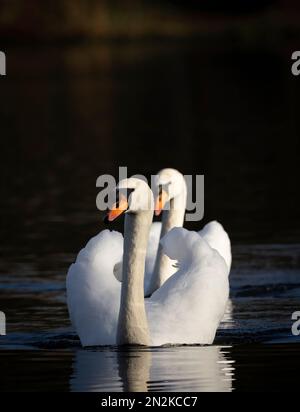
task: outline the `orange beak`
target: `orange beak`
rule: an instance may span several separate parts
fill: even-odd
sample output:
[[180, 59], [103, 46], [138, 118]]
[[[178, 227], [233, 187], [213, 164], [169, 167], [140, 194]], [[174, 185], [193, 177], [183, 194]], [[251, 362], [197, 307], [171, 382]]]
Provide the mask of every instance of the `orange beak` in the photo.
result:
[[155, 206], [155, 215], [158, 216], [159, 216], [164, 208], [166, 203], [168, 199], [168, 194], [166, 191], [162, 190], [162, 191], [158, 197], [157, 198]]
[[108, 212], [106, 218], [106, 219], [108, 222], [112, 222], [115, 220], [127, 211], [128, 207], [128, 202], [125, 196], [121, 195], [120, 198], [120, 200], [115, 204], [112, 207]]

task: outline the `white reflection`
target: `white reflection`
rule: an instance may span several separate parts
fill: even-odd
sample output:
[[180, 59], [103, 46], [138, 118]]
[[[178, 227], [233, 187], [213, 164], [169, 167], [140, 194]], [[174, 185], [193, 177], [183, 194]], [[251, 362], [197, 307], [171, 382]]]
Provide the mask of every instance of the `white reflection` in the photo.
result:
[[149, 390], [160, 391], [180, 391], [203, 392], [232, 392], [233, 373], [234, 373], [233, 362], [229, 357], [229, 352], [230, 348], [222, 348], [215, 346], [208, 346], [206, 347], [194, 347], [172, 348], [167, 349], [163, 352], [159, 351], [153, 355], [153, 365], [151, 371], [151, 381], [148, 387]]
[[230, 348], [210, 346], [206, 347], [175, 347], [148, 349], [132, 348], [120, 351], [106, 350], [101, 351], [91, 350], [79, 350], [75, 355], [73, 367], [73, 373], [70, 379], [70, 390], [75, 391], [91, 392], [116, 391], [136, 392], [143, 391], [171, 391], [218, 392], [231, 392], [234, 378], [234, 361], [230, 359]]
[[233, 327], [234, 325], [234, 316], [233, 318], [234, 307], [233, 303], [231, 299], [229, 299], [227, 305], [225, 313], [221, 323], [220, 328], [225, 329], [229, 329]]

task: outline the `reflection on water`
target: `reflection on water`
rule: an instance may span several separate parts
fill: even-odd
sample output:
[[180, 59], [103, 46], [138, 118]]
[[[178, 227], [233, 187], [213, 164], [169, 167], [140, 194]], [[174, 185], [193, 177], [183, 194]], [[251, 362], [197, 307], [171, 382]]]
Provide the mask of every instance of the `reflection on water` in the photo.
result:
[[233, 317], [234, 311], [234, 305], [232, 299], [229, 298], [225, 312], [221, 324], [223, 329], [229, 328], [233, 328], [234, 326], [234, 315]]
[[[162, 348], [151, 351], [144, 357], [144, 351], [136, 350], [129, 352], [121, 350], [119, 356], [116, 348], [109, 348], [94, 350], [71, 349], [33, 350], [0, 350], [0, 363], [1, 367], [0, 382], [1, 391], [83, 391], [124, 391], [129, 389], [131, 385], [139, 385], [139, 390], [144, 389], [146, 384], [148, 391], [178, 390], [193, 391], [219, 390], [226, 391], [265, 391], [269, 392], [290, 391], [297, 393], [299, 379], [300, 361], [299, 353], [300, 349], [300, 344], [291, 342], [286, 343], [266, 344], [253, 344], [235, 345], [231, 347], [195, 348], [184, 347]], [[134, 372], [133, 366], [140, 366], [139, 363], [143, 363], [143, 370]], [[138, 382], [131, 381], [135, 374]], [[149, 372], [149, 359], [151, 363]], [[120, 363], [119, 357], [123, 358]]]
[[209, 391], [226, 392], [232, 391], [232, 384], [234, 377], [234, 362], [230, 357], [230, 348], [214, 346], [210, 347], [174, 347], [150, 350], [144, 349], [129, 349], [125, 351], [109, 351], [77, 350], [73, 366], [73, 373], [70, 380], [70, 386], [72, 391], [104, 392], [109, 391], [143, 392], [150, 391], [184, 391], [205, 392]]
[[119, 375], [123, 384], [123, 390], [126, 392], [146, 392], [148, 388], [148, 383], [151, 378], [150, 371], [152, 359], [152, 353], [148, 350], [139, 350], [139, 351], [129, 348], [127, 353], [122, 352], [118, 352], [118, 363]]

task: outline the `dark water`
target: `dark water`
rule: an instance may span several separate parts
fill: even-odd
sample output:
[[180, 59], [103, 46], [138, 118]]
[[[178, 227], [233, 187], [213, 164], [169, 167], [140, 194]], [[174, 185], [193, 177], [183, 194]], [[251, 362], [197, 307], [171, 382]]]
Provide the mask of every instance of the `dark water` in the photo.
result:
[[[1, 79], [0, 127], [1, 131], [0, 174], [1, 183], [0, 308], [7, 316], [7, 336], [0, 338], [0, 379], [0, 390], [103, 391], [107, 390], [192, 391], [273, 390], [294, 389], [300, 365], [300, 339], [291, 334], [292, 313], [300, 309], [300, 265], [298, 172], [299, 136], [297, 102], [299, 83], [290, 73], [289, 47], [282, 43], [261, 45], [255, 48], [233, 41], [210, 39], [210, 44], [204, 41], [165, 43], [134, 43], [86, 46], [9, 49], [9, 76]], [[188, 226], [197, 229], [211, 219], [221, 220], [233, 240], [233, 268], [231, 276], [231, 302], [225, 321], [221, 326], [214, 346], [119, 350], [112, 348], [82, 350], [70, 326], [65, 301], [65, 274], [77, 253], [87, 240], [103, 228], [100, 214], [95, 207], [96, 179], [102, 173], [117, 174], [118, 166], [129, 166], [129, 173], [143, 173], [148, 176], [163, 167], [173, 166], [188, 174], [205, 174], [205, 221]]]
[[[218, 333], [214, 347], [168, 347], [164, 348], [119, 350], [115, 347], [83, 350], [69, 326], [68, 316], [66, 310], [64, 284], [64, 272], [49, 273], [46, 267], [38, 272], [28, 270], [23, 281], [24, 271], [12, 279], [2, 277], [0, 296], [8, 315], [8, 335], [0, 340], [0, 354], [1, 368], [6, 371], [0, 378], [1, 390], [40, 391], [118, 391], [122, 390], [177, 391], [292, 390], [297, 386], [297, 375], [300, 365], [300, 339], [291, 335], [291, 314], [299, 308], [300, 285], [299, 266], [300, 245], [249, 245], [234, 247], [235, 264], [231, 276], [231, 300], [227, 313]], [[66, 264], [68, 256], [61, 260]]]

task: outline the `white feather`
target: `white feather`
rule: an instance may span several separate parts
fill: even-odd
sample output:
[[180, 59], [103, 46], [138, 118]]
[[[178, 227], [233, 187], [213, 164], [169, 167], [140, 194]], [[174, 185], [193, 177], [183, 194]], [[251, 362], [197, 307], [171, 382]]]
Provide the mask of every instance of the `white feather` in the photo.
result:
[[[224, 314], [229, 293], [228, 270], [224, 260], [216, 250], [212, 248], [199, 234], [181, 228], [177, 228], [169, 232], [162, 241], [165, 252], [171, 259], [177, 258], [180, 265], [180, 270], [167, 280], [163, 286], [153, 294], [151, 298], [146, 300], [146, 309], [151, 337], [151, 344], [155, 346], [166, 344], [212, 344], [217, 328]], [[103, 231], [97, 236], [90, 240], [86, 246], [79, 254], [75, 263], [70, 267], [67, 278], [67, 301], [71, 319], [83, 346], [110, 345], [116, 345], [117, 327], [120, 303], [121, 284], [113, 275], [115, 265], [121, 261], [123, 252], [123, 236], [116, 232]]]

